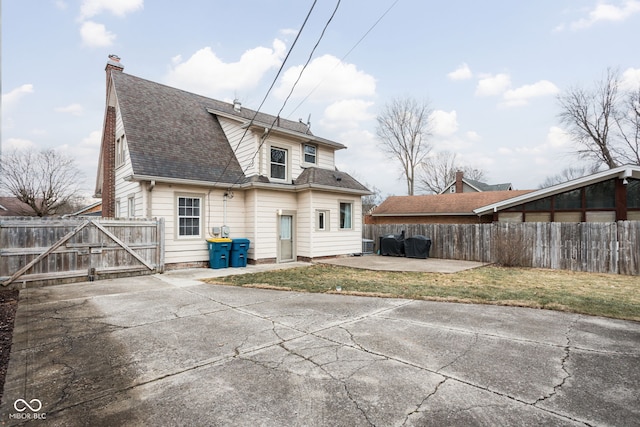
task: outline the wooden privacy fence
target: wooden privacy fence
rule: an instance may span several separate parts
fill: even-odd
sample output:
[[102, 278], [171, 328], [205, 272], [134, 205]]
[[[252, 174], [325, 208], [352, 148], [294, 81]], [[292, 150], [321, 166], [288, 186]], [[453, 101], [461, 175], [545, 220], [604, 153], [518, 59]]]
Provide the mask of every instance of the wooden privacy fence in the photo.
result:
[[82, 217], [66, 219], [56, 218], [17, 218], [4, 218], [0, 220], [0, 285], [5, 286], [17, 283], [34, 282], [38, 284], [61, 283], [83, 280], [93, 280], [97, 277], [115, 277], [137, 274], [147, 274], [164, 271], [164, 219], [123, 220]]
[[387, 224], [383, 225], [363, 224], [363, 239], [373, 239], [377, 251], [379, 237], [391, 234], [400, 234], [404, 229], [406, 237], [421, 235], [428, 237], [432, 240], [430, 256], [436, 258], [477, 261], [515, 266], [558, 269], [578, 271], [623, 274], [628, 275], [640, 275], [640, 221], [621, 221], [614, 223], [501, 223], [479, 224]]

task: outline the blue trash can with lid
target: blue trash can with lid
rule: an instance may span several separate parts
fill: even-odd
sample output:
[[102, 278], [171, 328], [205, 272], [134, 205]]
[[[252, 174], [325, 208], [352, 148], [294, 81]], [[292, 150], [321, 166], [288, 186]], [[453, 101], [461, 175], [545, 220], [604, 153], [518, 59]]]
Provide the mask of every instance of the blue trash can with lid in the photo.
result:
[[215, 269], [225, 268], [229, 267], [230, 257], [230, 252], [231, 248], [232, 240], [227, 238], [213, 238], [207, 240], [209, 250], [210, 264], [210, 268]]
[[230, 265], [232, 267], [246, 267], [247, 263], [247, 254], [250, 244], [250, 240], [245, 238], [239, 238], [237, 239], [233, 239], [231, 244]]

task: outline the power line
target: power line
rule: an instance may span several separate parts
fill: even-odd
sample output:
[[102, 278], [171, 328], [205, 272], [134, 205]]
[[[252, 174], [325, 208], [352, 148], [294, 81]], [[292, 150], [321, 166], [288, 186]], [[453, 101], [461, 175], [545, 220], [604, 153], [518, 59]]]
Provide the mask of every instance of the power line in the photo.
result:
[[[364, 34], [350, 49], [334, 66], [332, 70], [328, 74], [337, 68], [355, 49], [369, 34], [379, 23], [395, 6], [400, 0], [395, 0], [385, 11], [372, 25]], [[309, 92], [291, 112], [289, 115], [289, 117], [298, 110], [324, 81], [323, 79]]]
[[[276, 123], [280, 119], [280, 115], [286, 105], [312, 58], [315, 51], [323, 38], [327, 28], [332, 21], [342, 1], [338, 0], [334, 9], [331, 15], [327, 21], [317, 41], [311, 51], [306, 61], [284, 102], [278, 113], [269, 127], [263, 136], [259, 145], [246, 168], [243, 171], [243, 175], [249, 167], [253, 165], [255, 158], [258, 154]], [[239, 179], [237, 179], [230, 187], [230, 188], [238, 183]], [[248, 129], [249, 128], [245, 129], [245, 135]]]
[[[276, 83], [281, 73], [299, 38], [309, 19], [311, 14], [315, 7], [317, 0], [314, 0], [303, 22], [278, 71], [261, 102], [244, 131], [234, 150], [234, 156], [239, 148], [249, 130], [251, 125], [255, 120], [266, 100]], [[214, 187], [224, 175], [234, 157], [231, 157], [220, 174], [218, 179], [213, 183]], [[231, 186], [235, 185], [238, 181], [236, 180]]]

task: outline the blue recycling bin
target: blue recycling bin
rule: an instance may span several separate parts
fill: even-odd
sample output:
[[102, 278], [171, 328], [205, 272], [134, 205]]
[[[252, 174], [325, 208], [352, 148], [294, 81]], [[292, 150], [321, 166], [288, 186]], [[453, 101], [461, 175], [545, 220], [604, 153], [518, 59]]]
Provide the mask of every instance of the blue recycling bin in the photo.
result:
[[230, 252], [232, 240], [227, 238], [216, 238], [212, 239], [208, 239], [207, 242], [209, 250], [209, 254], [210, 268], [214, 269], [218, 269], [225, 268], [229, 267], [230, 257]]
[[250, 239], [240, 238], [238, 239], [233, 239], [231, 244], [230, 263], [230, 267], [247, 267], [247, 254], [250, 244]]

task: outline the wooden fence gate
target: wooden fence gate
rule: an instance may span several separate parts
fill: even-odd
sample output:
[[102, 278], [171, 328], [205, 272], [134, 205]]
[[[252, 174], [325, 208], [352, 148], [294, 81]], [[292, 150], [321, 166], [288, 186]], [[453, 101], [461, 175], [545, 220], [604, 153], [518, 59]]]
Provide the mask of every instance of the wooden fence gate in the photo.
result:
[[0, 219], [0, 284], [4, 286], [30, 283], [37, 285], [92, 280], [96, 278], [116, 277], [160, 272], [164, 271], [164, 219], [142, 219], [128, 220], [93, 218], [15, 218]]

